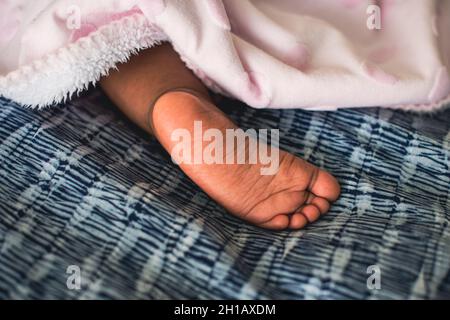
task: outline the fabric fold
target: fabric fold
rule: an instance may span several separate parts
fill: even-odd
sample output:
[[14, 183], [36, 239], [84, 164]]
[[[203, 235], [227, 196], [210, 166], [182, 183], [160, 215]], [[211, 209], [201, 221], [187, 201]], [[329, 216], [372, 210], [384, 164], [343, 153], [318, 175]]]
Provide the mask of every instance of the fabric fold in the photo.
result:
[[339, 108], [376, 106], [424, 111], [438, 110], [450, 103], [450, 1], [444, 0], [338, 0], [334, 1], [282, 0], [99, 0], [94, 2], [86, 0], [63, 0], [31, 2], [24, 0], [0, 0], [0, 95], [28, 106], [40, 108], [64, 101], [94, 84], [119, 63], [127, 61], [132, 55], [168, 40], [185, 62], [210, 89], [245, 102], [255, 108], [302, 108], [312, 110], [333, 110]]

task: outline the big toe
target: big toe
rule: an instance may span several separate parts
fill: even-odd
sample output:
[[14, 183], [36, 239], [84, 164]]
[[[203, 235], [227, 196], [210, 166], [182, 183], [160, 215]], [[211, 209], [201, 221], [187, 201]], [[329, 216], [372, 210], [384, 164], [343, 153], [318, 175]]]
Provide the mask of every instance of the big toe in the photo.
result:
[[337, 200], [340, 194], [340, 186], [336, 178], [327, 172], [319, 169], [315, 169], [317, 170], [313, 178], [309, 187], [309, 190], [313, 195], [322, 199], [325, 199], [330, 202], [333, 202]]

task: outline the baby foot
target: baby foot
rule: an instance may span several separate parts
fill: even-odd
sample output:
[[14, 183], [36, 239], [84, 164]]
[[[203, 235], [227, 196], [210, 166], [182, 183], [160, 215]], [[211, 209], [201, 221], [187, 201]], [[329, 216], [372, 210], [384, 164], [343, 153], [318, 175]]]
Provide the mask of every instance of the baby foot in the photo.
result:
[[[320, 218], [320, 216], [328, 212], [331, 203], [339, 197], [340, 187], [337, 181], [332, 175], [301, 159], [280, 150], [279, 155], [279, 171], [273, 175], [261, 175], [262, 164], [205, 164], [181, 163], [180, 167], [188, 176], [212, 198], [237, 217], [261, 227], [274, 230], [293, 229], [300, 229]], [[227, 129], [237, 129], [236, 125], [224, 114], [205, 98], [201, 98], [185, 92], [170, 92], [161, 97], [154, 106], [152, 117], [153, 132], [167, 151], [171, 153], [176, 144], [172, 139], [172, 133], [178, 129], [185, 129], [193, 134], [194, 130], [194, 123], [200, 121], [204, 129], [215, 128], [223, 132]]]

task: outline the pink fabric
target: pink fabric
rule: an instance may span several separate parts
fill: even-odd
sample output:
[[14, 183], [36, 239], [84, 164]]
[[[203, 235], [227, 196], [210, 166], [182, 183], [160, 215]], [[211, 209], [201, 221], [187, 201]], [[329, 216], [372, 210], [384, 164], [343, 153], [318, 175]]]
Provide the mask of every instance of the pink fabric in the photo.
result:
[[74, 42], [81, 38], [86, 37], [90, 34], [97, 30], [101, 27], [115, 21], [117, 21], [137, 13], [141, 13], [140, 9], [135, 7], [131, 9], [123, 12], [97, 12], [89, 14], [82, 18], [80, 28], [75, 30], [72, 34], [70, 38], [69, 42]]
[[[304, 108], [314, 110], [327, 110], [344, 107], [385, 106], [434, 110], [450, 102], [450, 1], [429, 0], [168, 0], [0, 0], [0, 94], [26, 104], [40, 106], [51, 104], [97, 80], [111, 68], [111, 64], [103, 64], [111, 51], [111, 63], [116, 64], [137, 51], [158, 43], [162, 39], [170, 41], [188, 66], [212, 89], [244, 101], [254, 107], [291, 108]], [[76, 77], [73, 83], [37, 90], [36, 84], [52, 76], [54, 80]], [[368, 25], [379, 12], [381, 29], [371, 29]], [[74, 68], [78, 55], [92, 57], [79, 68]], [[119, 39], [125, 33], [133, 39]], [[69, 26], [71, 22], [80, 22], [78, 27]], [[115, 42], [127, 44], [118, 47]]]

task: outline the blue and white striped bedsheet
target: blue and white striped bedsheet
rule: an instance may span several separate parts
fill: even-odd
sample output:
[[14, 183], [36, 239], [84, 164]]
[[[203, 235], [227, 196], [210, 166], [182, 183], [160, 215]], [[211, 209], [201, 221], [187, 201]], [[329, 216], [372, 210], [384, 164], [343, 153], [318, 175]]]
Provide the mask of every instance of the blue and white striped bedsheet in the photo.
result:
[[[351, 299], [450, 298], [450, 196], [450, 110], [433, 116], [421, 116], [381, 109], [349, 110], [328, 113], [274, 110], [255, 110], [227, 101], [225, 109], [244, 128], [281, 128], [281, 147], [331, 171], [342, 183], [342, 196], [328, 216], [303, 231], [289, 232], [269, 232], [245, 224], [229, 215], [202, 192], [170, 162], [169, 158], [159, 145], [121, 117], [99, 92], [95, 92], [60, 107], [41, 112], [26, 110], [3, 98], [0, 102], [0, 298], [51, 299], [170, 299], [204, 298], [217, 299]], [[66, 269], [73, 264], [81, 269], [81, 290], [68, 290]], [[367, 267], [377, 265], [381, 272], [381, 290], [370, 290], [367, 285]]]

